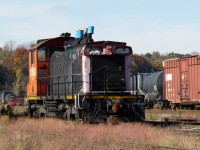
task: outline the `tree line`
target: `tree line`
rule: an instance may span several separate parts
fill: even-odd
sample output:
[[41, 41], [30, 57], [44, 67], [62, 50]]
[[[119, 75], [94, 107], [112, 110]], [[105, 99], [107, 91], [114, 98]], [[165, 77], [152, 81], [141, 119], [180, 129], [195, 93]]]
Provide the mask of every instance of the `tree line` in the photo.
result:
[[[7, 90], [12, 91], [17, 95], [26, 95], [28, 76], [29, 71], [28, 68], [28, 52], [31, 47], [33, 47], [34, 43], [27, 43], [22, 45], [18, 45], [13, 41], [9, 41], [5, 43], [3, 47], [0, 47], [0, 91]], [[197, 52], [193, 52], [190, 54], [182, 55], [184, 54], [175, 53], [173, 52], [165, 54], [161, 54], [160, 52], [156, 51], [155, 51], [151, 53], [141, 54], [133, 54], [132, 57], [131, 66], [131, 70], [135, 73], [137, 72], [142, 73], [146, 73], [158, 71], [162, 70], [162, 61], [166, 59], [170, 59], [174, 58], [187, 56], [199, 54]]]
[[155, 72], [163, 70], [162, 69], [163, 60], [165, 60], [169, 59], [185, 57], [195, 55], [199, 55], [199, 53], [197, 52], [192, 52], [189, 54], [183, 54], [172, 52], [164, 54], [161, 54], [161, 53], [157, 51], [153, 51], [152, 53], [140, 54], [133, 54], [132, 56], [131, 69], [135, 74], [136, 72], [143, 73], [148, 73]]
[[15, 45], [17, 44], [13, 41], [9, 41], [5, 43], [3, 47], [0, 48], [0, 91], [9, 90], [7, 91], [12, 91], [17, 95], [24, 95], [26, 94], [26, 90], [28, 75], [28, 50], [32, 44], [30, 43], [31, 44]]

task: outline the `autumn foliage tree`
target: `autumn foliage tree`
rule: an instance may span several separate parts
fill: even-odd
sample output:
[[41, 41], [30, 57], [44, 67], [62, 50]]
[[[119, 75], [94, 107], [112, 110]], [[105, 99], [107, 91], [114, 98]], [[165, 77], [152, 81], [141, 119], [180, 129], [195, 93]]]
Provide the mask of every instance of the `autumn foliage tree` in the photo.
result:
[[153, 67], [155, 71], [161, 71], [162, 69], [162, 65], [163, 59], [161, 54], [159, 53], [161, 52], [155, 51], [152, 53], [152, 56], [150, 60], [151, 60], [151, 64]]
[[[11, 54], [10, 51], [2, 49], [0, 49], [0, 63], [1, 65], [6, 66], [6, 64], [7, 66], [6, 61], [11, 58]], [[9, 64], [10, 64], [10, 63], [9, 62]]]
[[28, 73], [28, 51], [26, 47], [27, 46], [18, 46], [16, 49], [14, 46], [15, 41], [8, 41], [3, 48], [0, 48], [0, 91], [5, 90], [13, 91], [16, 95], [21, 95], [26, 93], [26, 89]]
[[145, 58], [140, 55], [136, 54], [134, 54], [133, 56], [132, 54], [132, 59], [131, 68], [134, 73], [138, 72], [140, 73], [144, 73], [151, 72], [152, 68], [152, 66]]
[[15, 72], [16, 80], [14, 84], [15, 86], [14, 90], [15, 88], [15, 92], [18, 96], [19, 95], [25, 94], [26, 90], [27, 79], [28, 75], [28, 50], [26, 48], [22, 47], [18, 47], [13, 53], [11, 61], [13, 62], [12, 67], [14, 74]]
[[136, 66], [133, 68], [137, 68], [138, 72], [147, 72], [145, 73], [152, 72], [161, 71], [163, 66], [162, 67], [163, 60], [177, 58], [188, 56], [191, 56], [188, 54], [181, 54], [172, 52], [170, 53], [162, 54], [159, 52], [157, 51], [153, 51], [155, 52], [138, 55], [136, 54], [133, 55], [133, 59], [134, 63], [132, 63]]

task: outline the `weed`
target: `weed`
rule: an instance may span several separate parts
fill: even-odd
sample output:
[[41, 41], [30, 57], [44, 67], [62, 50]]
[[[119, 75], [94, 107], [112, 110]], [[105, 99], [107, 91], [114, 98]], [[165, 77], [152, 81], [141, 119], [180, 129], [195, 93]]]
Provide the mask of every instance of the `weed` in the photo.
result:
[[193, 148], [200, 148], [200, 143], [196, 136], [191, 136], [179, 133], [180, 134], [175, 133], [171, 130], [166, 128], [164, 129], [140, 123], [121, 123], [117, 125], [101, 124], [92, 125], [56, 119], [49, 118], [41, 119], [19, 118], [15, 120], [10, 120], [4, 117], [0, 119], [0, 147], [4, 149], [9, 149], [24, 150], [28, 149], [35, 150], [55, 150], [68, 150], [74, 149], [78, 150], [95, 149], [151, 149], [154, 147], [158, 146], [181, 147], [186, 149]]

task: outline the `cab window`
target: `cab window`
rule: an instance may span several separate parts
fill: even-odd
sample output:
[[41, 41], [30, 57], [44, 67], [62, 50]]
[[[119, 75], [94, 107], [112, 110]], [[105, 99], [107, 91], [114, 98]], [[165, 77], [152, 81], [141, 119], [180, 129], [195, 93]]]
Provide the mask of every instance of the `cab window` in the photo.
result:
[[31, 64], [35, 64], [35, 62], [34, 51], [31, 51]]
[[47, 49], [44, 47], [40, 48], [38, 50], [38, 61], [46, 61], [47, 59]]

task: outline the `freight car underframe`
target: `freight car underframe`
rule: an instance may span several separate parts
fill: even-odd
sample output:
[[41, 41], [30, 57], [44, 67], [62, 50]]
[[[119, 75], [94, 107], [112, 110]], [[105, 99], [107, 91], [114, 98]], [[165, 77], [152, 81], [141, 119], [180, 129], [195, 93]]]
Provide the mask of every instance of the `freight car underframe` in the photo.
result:
[[197, 101], [192, 101], [194, 102], [188, 101], [183, 102], [185, 101], [183, 101], [175, 103], [173, 103], [170, 101], [168, 101], [169, 103], [170, 108], [173, 109], [190, 109], [188, 110], [192, 109], [190, 110], [198, 109], [200, 107], [200, 103]]
[[[76, 89], [77, 82], [73, 82], [55, 83], [51, 84], [46, 81], [51, 81], [47, 79], [45, 82], [40, 82], [39, 81], [40, 85], [45, 84], [47, 90], [49, 87], [58, 86], [58, 91], [57, 95], [50, 93], [46, 92], [46, 95], [42, 95], [35, 97], [28, 97], [28, 115], [31, 117], [40, 117], [47, 116], [54, 117], [52, 116], [59, 117], [63, 117], [69, 120], [75, 120], [89, 122], [107, 122], [114, 119], [126, 121], [143, 121], [145, 117], [144, 108], [144, 96], [137, 93], [137, 92], [125, 91], [124, 92], [122, 88], [121, 91], [108, 91], [105, 85], [105, 91], [93, 91], [84, 94], [80, 92], [75, 91]], [[60, 94], [59, 87], [62, 84], [67, 85], [73, 87], [71, 92], [65, 90], [64, 94]], [[37, 80], [40, 81], [42, 80]]]
[[169, 100], [161, 99], [151, 100], [145, 99], [145, 108], [148, 109], [156, 108], [161, 109], [174, 109], [172, 110], [179, 109], [192, 109], [190, 110], [198, 109], [200, 106], [200, 102], [198, 101], [192, 101], [194, 102], [188, 101], [190, 102], [184, 101], [186, 102], [182, 101], [175, 103], [171, 103], [173, 102]]

